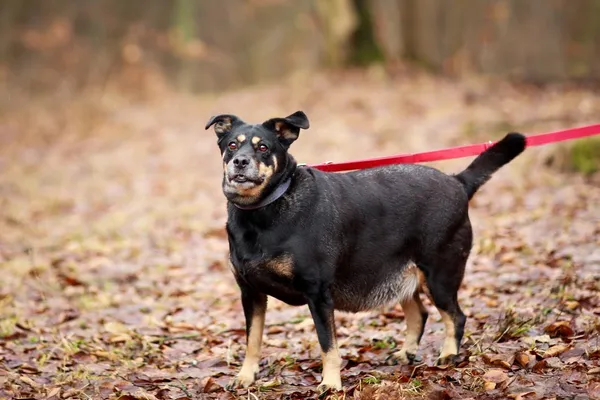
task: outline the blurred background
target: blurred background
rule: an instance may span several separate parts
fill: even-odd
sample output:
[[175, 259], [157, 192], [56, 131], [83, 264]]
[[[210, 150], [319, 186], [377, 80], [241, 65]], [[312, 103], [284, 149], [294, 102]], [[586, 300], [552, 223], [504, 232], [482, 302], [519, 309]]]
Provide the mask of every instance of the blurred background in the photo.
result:
[[[81, 388], [87, 374], [101, 377], [108, 382], [137, 369], [168, 368], [193, 391], [186, 377], [205, 378], [218, 367], [226, 381], [235, 371], [235, 363], [223, 365], [225, 357], [242, 354], [242, 318], [237, 289], [227, 266], [226, 213], [221, 187], [221, 161], [213, 131], [202, 129], [212, 114], [231, 113], [254, 123], [304, 110], [312, 123], [290, 149], [299, 162], [344, 161], [495, 140], [512, 130], [532, 134], [596, 123], [600, 114], [600, 0], [87, 0], [0, 0], [0, 313], [0, 397], [19, 398], [46, 396], [40, 385], [61, 366], [61, 387]], [[480, 322], [468, 321], [476, 342], [495, 342], [482, 326], [511, 302], [519, 300], [518, 319], [536, 318], [569, 298], [572, 314], [600, 327], [588, 311], [596, 307], [599, 271], [600, 141], [599, 137], [531, 149], [497, 174], [471, 202], [476, 238], [462, 300]], [[289, 321], [307, 317], [307, 311], [273, 302], [269, 322], [286, 327], [272, 332], [265, 353], [278, 355], [284, 342], [304, 357], [319, 357], [316, 339], [291, 335]], [[152, 335], [197, 332], [200, 338], [157, 348]], [[429, 328], [439, 334], [424, 345], [427, 360], [432, 361], [441, 335], [439, 320]], [[339, 316], [345, 325], [371, 326], [379, 316]], [[430, 164], [450, 173], [462, 170], [469, 158]], [[496, 287], [524, 287], [542, 297], [491, 290]], [[94, 398], [102, 387], [100, 379], [83, 391]], [[18, 381], [18, 373], [30, 375], [39, 385]], [[385, 334], [372, 328], [361, 341]], [[354, 351], [346, 334], [343, 355]], [[403, 330], [399, 319], [388, 322], [393, 330]], [[77, 357], [94, 365], [72, 366]], [[210, 363], [201, 370], [191, 361]]]
[[158, 0], [98, 1], [57, 0], [50, 2], [42, 0], [2, 0], [1, 5], [0, 57], [3, 83], [18, 83], [29, 90], [76, 90], [89, 85], [119, 84], [122, 90], [148, 90], [167, 83], [185, 91], [202, 92], [235, 88], [322, 68], [381, 63], [388, 65], [407, 59], [429, 70], [453, 76], [476, 72], [504, 76], [537, 83], [564, 81], [594, 82], [600, 78], [600, 3], [595, 0], [534, 0], [525, 2], [516, 0], [461, 0], [457, 2], [438, 0], [228, 0], [217, 2], [189, 0], [162, 1]]

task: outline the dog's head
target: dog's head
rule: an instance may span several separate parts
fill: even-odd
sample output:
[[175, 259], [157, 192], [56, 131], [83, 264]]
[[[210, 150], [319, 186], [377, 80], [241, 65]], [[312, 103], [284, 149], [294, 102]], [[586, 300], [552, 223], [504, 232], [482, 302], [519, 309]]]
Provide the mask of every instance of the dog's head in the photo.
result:
[[225, 195], [229, 201], [242, 205], [252, 205], [264, 198], [279, 183], [290, 175], [296, 166], [295, 162], [287, 151], [292, 142], [298, 138], [300, 129], [309, 129], [309, 122], [306, 115], [302, 111], [298, 111], [284, 118], [272, 118], [261, 124], [248, 124], [233, 115], [223, 115], [213, 116], [207, 123], [205, 129], [213, 126], [218, 138], [218, 143], [222, 156], [224, 173], [222, 186]]

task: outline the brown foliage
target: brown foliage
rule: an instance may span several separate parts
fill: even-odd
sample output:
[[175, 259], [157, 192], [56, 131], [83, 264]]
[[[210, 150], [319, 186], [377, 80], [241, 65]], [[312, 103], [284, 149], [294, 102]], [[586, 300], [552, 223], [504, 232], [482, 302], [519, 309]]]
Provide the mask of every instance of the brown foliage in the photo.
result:
[[[171, 93], [139, 103], [107, 90], [98, 97], [93, 90], [78, 97], [22, 98], [16, 92], [0, 109], [0, 398], [95, 399], [162, 399], [303, 398], [314, 397], [321, 371], [317, 339], [306, 307], [291, 308], [273, 300], [269, 305], [262, 363], [256, 387], [228, 394], [223, 387], [238, 370], [244, 351], [243, 317], [236, 286], [226, 264], [227, 243], [223, 230], [226, 206], [220, 191], [220, 160], [213, 135], [200, 129], [213, 112], [233, 112], [253, 122], [302, 108], [308, 113], [312, 126], [291, 149], [300, 161], [342, 160], [437, 148], [451, 144], [494, 138], [510, 126], [529, 133], [589, 122], [598, 115], [600, 104], [594, 93], [565, 89], [536, 89], [479, 81], [452, 82], [407, 70], [392, 77], [379, 70], [338, 75], [316, 75], [308, 81], [291, 81], [282, 86], [225, 93], [217, 97], [191, 98]], [[469, 316], [461, 364], [456, 368], [432, 367], [443, 337], [441, 321], [433, 310], [421, 348], [422, 365], [387, 367], [385, 357], [403, 342], [403, 312], [393, 304], [381, 310], [354, 315], [340, 313], [336, 318], [343, 362], [344, 394], [331, 394], [329, 398], [490, 398], [540, 399], [544, 397], [597, 396], [600, 390], [599, 300], [598, 291], [600, 193], [598, 187], [578, 176], [552, 173], [538, 161], [543, 149], [533, 149], [495, 176], [471, 202], [476, 241], [459, 299]], [[467, 159], [437, 165], [450, 173], [466, 166]]]

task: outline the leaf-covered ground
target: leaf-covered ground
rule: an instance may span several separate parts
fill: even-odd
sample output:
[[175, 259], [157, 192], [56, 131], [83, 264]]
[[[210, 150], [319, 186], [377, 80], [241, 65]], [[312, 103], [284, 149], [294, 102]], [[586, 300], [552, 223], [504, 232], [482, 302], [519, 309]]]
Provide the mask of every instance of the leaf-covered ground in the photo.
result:
[[[407, 71], [388, 78], [376, 70], [291, 80], [280, 85], [242, 90], [215, 96], [193, 97], [164, 92], [157, 97], [134, 100], [108, 92], [89, 91], [76, 96], [33, 97], [14, 92], [0, 101], [0, 399], [85, 399], [314, 398], [320, 375], [320, 353], [314, 328], [306, 307], [293, 308], [272, 299], [269, 304], [261, 370], [256, 388], [228, 393], [223, 387], [238, 369], [244, 353], [244, 321], [236, 287], [226, 263], [225, 202], [220, 190], [221, 164], [213, 132], [202, 130], [211, 113], [232, 112], [253, 123], [301, 109], [307, 112], [312, 126], [291, 149], [301, 163], [351, 159], [431, 149], [495, 138], [511, 129], [534, 133], [593, 122], [600, 112], [600, 100], [594, 92], [564, 88], [535, 88], [476, 80], [454, 81]], [[405, 324], [401, 309], [393, 304], [376, 311], [357, 314], [337, 313], [338, 335], [344, 361], [342, 373], [345, 392], [331, 394], [332, 398], [385, 399], [414, 398], [450, 398], [577, 399], [600, 398], [600, 188], [597, 179], [552, 171], [544, 165], [554, 146], [533, 149], [494, 176], [471, 203], [476, 239], [459, 299], [469, 319], [459, 367], [443, 369], [432, 367], [443, 338], [441, 318], [432, 306], [421, 349], [422, 365], [387, 367], [384, 358], [403, 342]], [[435, 164], [447, 172], [457, 172], [470, 161], [466, 159]]]

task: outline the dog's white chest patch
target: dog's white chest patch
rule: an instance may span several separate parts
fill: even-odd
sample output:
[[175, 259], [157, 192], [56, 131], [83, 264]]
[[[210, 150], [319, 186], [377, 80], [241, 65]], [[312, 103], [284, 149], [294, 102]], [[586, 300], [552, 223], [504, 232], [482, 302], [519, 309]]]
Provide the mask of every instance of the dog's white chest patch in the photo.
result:
[[360, 295], [352, 288], [334, 285], [333, 295], [336, 309], [355, 312], [369, 310], [393, 302], [401, 302], [412, 297], [419, 287], [420, 283], [420, 272], [416, 266], [412, 265], [401, 270], [398, 274], [380, 282], [368, 292]]

